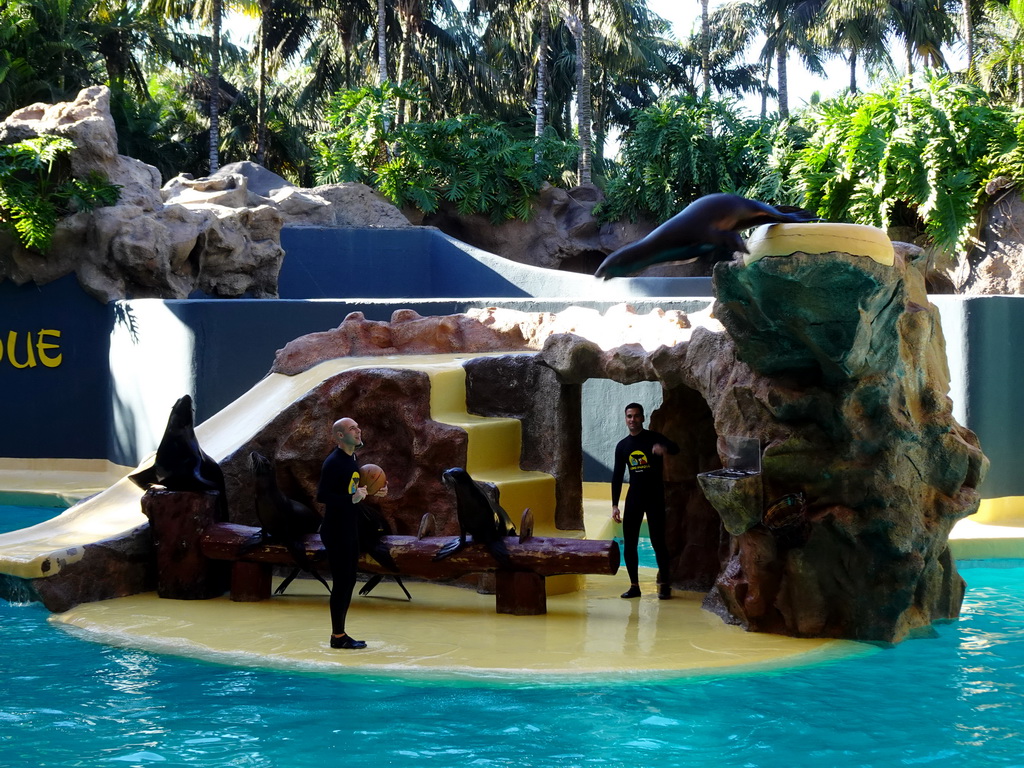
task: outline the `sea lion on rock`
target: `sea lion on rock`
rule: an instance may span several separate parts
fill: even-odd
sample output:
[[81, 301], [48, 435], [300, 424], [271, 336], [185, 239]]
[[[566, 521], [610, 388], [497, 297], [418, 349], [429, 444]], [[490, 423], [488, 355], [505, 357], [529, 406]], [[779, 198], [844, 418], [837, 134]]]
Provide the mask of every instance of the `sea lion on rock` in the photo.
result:
[[433, 559], [437, 561], [450, 556], [465, 546], [467, 534], [472, 536], [473, 542], [484, 545], [501, 565], [506, 568], [511, 564], [504, 538], [516, 534], [515, 528], [507, 513], [497, 504], [490, 501], [479, 486], [463, 468], [451, 468], [442, 473], [442, 483], [455, 493], [457, 513], [460, 529], [460, 537], [442, 546]]
[[303, 540], [305, 536], [317, 532], [321, 522], [320, 516], [308, 507], [285, 496], [278, 486], [274, 466], [270, 459], [253, 450], [249, 456], [249, 469], [254, 482], [254, 503], [256, 516], [261, 526], [261, 538], [259, 543], [279, 543], [286, 547], [298, 566], [279, 586], [274, 593], [279, 595], [283, 593], [300, 571], [304, 570], [312, 575], [330, 591], [330, 586], [318, 572], [315, 565], [306, 552]]
[[595, 276], [603, 279], [632, 275], [653, 264], [668, 262], [688, 262], [698, 259], [711, 263], [731, 259], [736, 252], [747, 253], [747, 247], [737, 232], [759, 225], [769, 223], [796, 223], [818, 220], [813, 213], [798, 208], [786, 207], [776, 208], [762, 202], [731, 194], [717, 193], [699, 198], [640, 240], [622, 247], [608, 256], [597, 269]]
[[129, 475], [130, 479], [144, 491], [155, 485], [160, 485], [172, 491], [189, 491], [196, 492], [215, 491], [219, 493], [218, 504], [223, 520], [227, 520], [226, 494], [224, 476], [219, 464], [201, 449], [194, 431], [193, 399], [187, 394], [177, 400], [171, 410], [165, 430], [155, 455], [152, 466]]

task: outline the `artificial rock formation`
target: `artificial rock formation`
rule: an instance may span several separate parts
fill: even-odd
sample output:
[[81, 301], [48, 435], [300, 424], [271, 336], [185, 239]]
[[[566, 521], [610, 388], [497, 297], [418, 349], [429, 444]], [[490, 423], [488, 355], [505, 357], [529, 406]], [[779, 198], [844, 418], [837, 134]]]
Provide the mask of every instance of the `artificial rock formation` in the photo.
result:
[[72, 172], [79, 176], [96, 170], [121, 188], [118, 204], [68, 216], [58, 223], [49, 254], [42, 255], [23, 248], [12, 236], [0, 231], [0, 281], [44, 284], [73, 272], [87, 292], [104, 302], [125, 298], [185, 298], [195, 293], [212, 297], [275, 297], [283, 254], [279, 236], [283, 225], [410, 227], [399, 211], [362, 184], [338, 184], [303, 190], [252, 163], [235, 163], [202, 180], [180, 175], [161, 187], [160, 173], [152, 166], [117, 153], [117, 135], [110, 112], [108, 87], [96, 86], [82, 90], [74, 101], [52, 105], [36, 104], [16, 111], [0, 123], [0, 145], [48, 134], [70, 138], [78, 148], [70, 154]]
[[1018, 188], [1008, 177], [997, 177], [985, 187], [989, 197], [983, 213], [975, 247], [958, 262], [951, 278], [957, 293], [972, 295], [1024, 294], [1024, 201]]
[[[978, 509], [978, 487], [989, 465], [974, 435], [952, 419], [944, 345], [936, 308], [928, 302], [921, 271], [899, 259], [894, 269], [846, 254], [796, 255], [786, 258], [767, 258], [747, 268], [726, 262], [715, 267], [716, 315], [726, 333], [697, 328], [689, 341], [648, 354], [622, 349], [600, 354], [588, 341], [557, 336], [549, 340], [543, 359], [565, 377], [607, 376], [623, 382], [660, 379], [667, 399], [650, 423], [682, 444], [694, 413], [701, 422], [703, 409], [693, 407], [695, 392], [712, 416], [719, 457], [725, 455], [724, 436], [758, 438], [762, 449], [762, 494], [765, 505], [790, 494], [802, 494], [807, 505], [778, 528], [762, 522], [763, 508], [733, 532], [707, 606], [749, 629], [793, 635], [896, 642], [936, 621], [957, 616], [965, 587], [947, 547], [952, 524]], [[721, 539], [705, 531], [708, 552], [721, 545]]]

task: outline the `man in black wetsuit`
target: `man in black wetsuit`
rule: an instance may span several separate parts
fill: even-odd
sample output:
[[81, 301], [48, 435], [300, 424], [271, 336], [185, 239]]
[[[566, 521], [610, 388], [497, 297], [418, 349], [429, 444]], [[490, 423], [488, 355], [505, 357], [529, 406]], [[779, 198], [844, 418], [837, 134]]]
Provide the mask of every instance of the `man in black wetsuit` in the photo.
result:
[[[363, 446], [359, 425], [352, 418], [341, 418], [333, 424], [332, 435], [338, 445], [324, 461], [316, 498], [325, 505], [324, 519], [320, 528], [321, 539], [325, 547], [333, 579], [333, 586], [330, 602], [332, 629], [330, 644], [331, 648], [354, 649], [365, 648], [367, 644], [346, 634], [345, 623], [356, 578], [359, 555], [358, 522], [358, 503], [368, 496], [366, 486], [360, 485], [359, 466], [354, 450]], [[388, 490], [385, 486], [374, 495], [385, 496]]]
[[[612, 519], [623, 524], [624, 556], [630, 587], [621, 597], [632, 598], [641, 596], [638, 578], [638, 540], [643, 516], [647, 515], [650, 539], [658, 565], [658, 597], [663, 600], [671, 598], [670, 565], [666, 544], [663, 472], [663, 458], [665, 454], [676, 455], [679, 451], [679, 445], [660, 434], [643, 428], [644, 414], [643, 405], [631, 403], [625, 407], [625, 420], [629, 435], [616, 445], [612, 481]], [[618, 506], [622, 485], [623, 472], [629, 467], [629, 486], [625, 502], [625, 515], [621, 514]]]

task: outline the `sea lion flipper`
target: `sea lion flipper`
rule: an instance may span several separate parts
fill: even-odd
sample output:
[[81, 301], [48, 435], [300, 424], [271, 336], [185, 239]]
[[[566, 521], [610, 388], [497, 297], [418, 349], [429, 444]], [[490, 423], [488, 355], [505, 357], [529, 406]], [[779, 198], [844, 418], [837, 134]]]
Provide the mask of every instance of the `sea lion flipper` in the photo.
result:
[[300, 574], [302, 568], [296, 567], [281, 583], [274, 592], [275, 595], [282, 595], [295, 578]]
[[383, 578], [383, 576], [379, 574], [373, 574], [360, 589], [358, 593], [361, 596], [366, 596], [380, 583]]
[[412, 597], [409, 591], [405, 586], [400, 576], [395, 575], [394, 578], [396, 582], [405, 594], [407, 597], [408, 601], [412, 601]]
[[532, 512], [530, 508], [526, 508], [523, 513], [520, 526], [519, 542], [522, 543], [533, 537], [534, 524], [534, 520]]
[[438, 561], [446, 558], [454, 554], [466, 545], [466, 540], [464, 536], [456, 538], [439, 548], [432, 561]]
[[160, 483], [155, 466], [151, 466], [148, 468], [129, 475], [129, 479], [136, 485], [142, 489], [147, 491], [152, 485]]
[[378, 541], [376, 545], [369, 552], [370, 556], [375, 560], [383, 567], [397, 574], [400, 570], [383, 541]]
[[508, 568], [511, 564], [509, 553], [504, 538], [499, 538], [487, 544], [487, 548], [501, 567]]
[[417, 533], [417, 539], [421, 540], [426, 537], [431, 536], [435, 529], [435, 521], [433, 515], [428, 512], [422, 516]]
[[330, 586], [317, 570], [315, 565], [306, 552], [305, 547], [298, 544], [297, 542], [291, 540], [284, 542], [286, 547], [299, 567], [313, 576], [327, 589], [328, 593], [332, 591]]

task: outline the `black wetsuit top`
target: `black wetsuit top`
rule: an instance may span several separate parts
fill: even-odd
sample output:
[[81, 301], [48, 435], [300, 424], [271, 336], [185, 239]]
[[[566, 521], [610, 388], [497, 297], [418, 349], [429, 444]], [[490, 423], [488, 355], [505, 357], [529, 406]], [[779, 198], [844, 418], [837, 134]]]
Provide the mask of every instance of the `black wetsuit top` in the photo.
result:
[[674, 455], [679, 453], [679, 445], [659, 433], [644, 429], [636, 436], [628, 435], [616, 445], [611, 489], [613, 506], [618, 506], [625, 468], [629, 469], [629, 496], [640, 495], [663, 499], [664, 494], [663, 477], [663, 457], [652, 452], [654, 445], [661, 443], [665, 448], [667, 453]]

